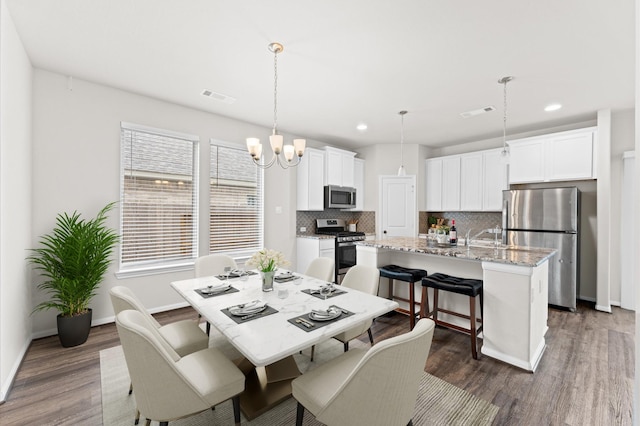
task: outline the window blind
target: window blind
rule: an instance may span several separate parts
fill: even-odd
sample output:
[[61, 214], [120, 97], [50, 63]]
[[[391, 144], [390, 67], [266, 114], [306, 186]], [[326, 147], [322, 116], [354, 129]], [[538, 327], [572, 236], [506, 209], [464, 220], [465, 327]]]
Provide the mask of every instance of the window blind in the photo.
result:
[[224, 253], [238, 257], [247, 256], [262, 248], [263, 244], [263, 170], [254, 165], [246, 150], [237, 146], [218, 141], [211, 141], [210, 160], [210, 198], [209, 219], [210, 241], [209, 248], [211, 253]]
[[126, 123], [121, 123], [121, 238], [120, 269], [152, 268], [158, 266], [168, 266], [193, 259], [197, 256], [197, 215], [198, 137]]

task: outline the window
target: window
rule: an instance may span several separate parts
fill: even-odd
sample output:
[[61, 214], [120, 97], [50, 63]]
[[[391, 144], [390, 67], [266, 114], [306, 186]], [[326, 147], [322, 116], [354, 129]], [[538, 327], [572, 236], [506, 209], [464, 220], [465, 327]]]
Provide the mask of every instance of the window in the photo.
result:
[[262, 170], [254, 165], [245, 148], [218, 141], [212, 140], [210, 153], [210, 198], [209, 219], [210, 241], [209, 245], [210, 253], [225, 253], [237, 258], [250, 255], [263, 247], [263, 174]]
[[125, 272], [170, 267], [190, 263], [197, 255], [197, 215], [198, 137], [122, 122], [121, 127], [121, 237], [120, 270]]

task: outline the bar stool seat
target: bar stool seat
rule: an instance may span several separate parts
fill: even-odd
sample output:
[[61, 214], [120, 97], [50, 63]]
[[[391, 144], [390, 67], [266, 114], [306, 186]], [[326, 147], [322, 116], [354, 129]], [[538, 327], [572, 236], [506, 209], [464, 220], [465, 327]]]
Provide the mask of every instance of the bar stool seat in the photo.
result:
[[[441, 273], [435, 273], [422, 279], [422, 290], [421, 317], [432, 318], [436, 324], [469, 334], [471, 338], [472, 353], [473, 359], [478, 359], [477, 348], [477, 336], [482, 330], [482, 324], [478, 328], [476, 322], [482, 323], [483, 311], [483, 281], [478, 279], [461, 278]], [[444, 309], [438, 308], [438, 290], [469, 296], [469, 315], [467, 315]], [[470, 320], [470, 328], [466, 329], [457, 325], [437, 319], [438, 312], [445, 313]], [[432, 288], [434, 292], [434, 304], [433, 311], [429, 311], [429, 304], [427, 288]], [[480, 297], [481, 318], [476, 318], [476, 297]]]
[[[391, 299], [396, 298], [405, 301], [409, 303], [410, 329], [414, 329], [416, 316], [415, 309], [415, 293], [414, 284], [427, 276], [427, 271], [422, 269], [413, 269], [391, 264], [379, 268], [380, 272], [380, 276], [390, 279], [389, 286], [389, 295]], [[395, 297], [393, 293], [393, 280], [403, 281], [409, 283], [409, 300]]]

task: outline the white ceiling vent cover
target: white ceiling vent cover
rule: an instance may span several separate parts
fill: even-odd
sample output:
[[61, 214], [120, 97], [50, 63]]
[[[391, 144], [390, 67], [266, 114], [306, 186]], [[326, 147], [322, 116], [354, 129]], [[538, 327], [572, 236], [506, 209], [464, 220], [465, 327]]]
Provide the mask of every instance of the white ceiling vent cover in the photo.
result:
[[206, 97], [212, 98], [213, 99], [217, 101], [229, 104], [233, 104], [236, 100], [235, 98], [216, 92], [212, 91], [213, 90], [204, 89], [201, 94]]
[[482, 114], [489, 112], [495, 111], [497, 109], [493, 106], [488, 106], [474, 110], [468, 111], [459, 114], [464, 118], [467, 118]]

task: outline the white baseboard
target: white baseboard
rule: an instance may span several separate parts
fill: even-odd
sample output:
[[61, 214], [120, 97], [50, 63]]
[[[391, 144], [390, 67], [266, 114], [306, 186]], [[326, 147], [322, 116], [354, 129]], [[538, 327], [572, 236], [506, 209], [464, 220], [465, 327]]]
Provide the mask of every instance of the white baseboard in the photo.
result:
[[7, 377], [7, 379], [0, 390], [0, 403], [4, 403], [8, 395], [12, 388], [15, 378], [32, 340], [27, 340], [24, 344], [11, 369]]

